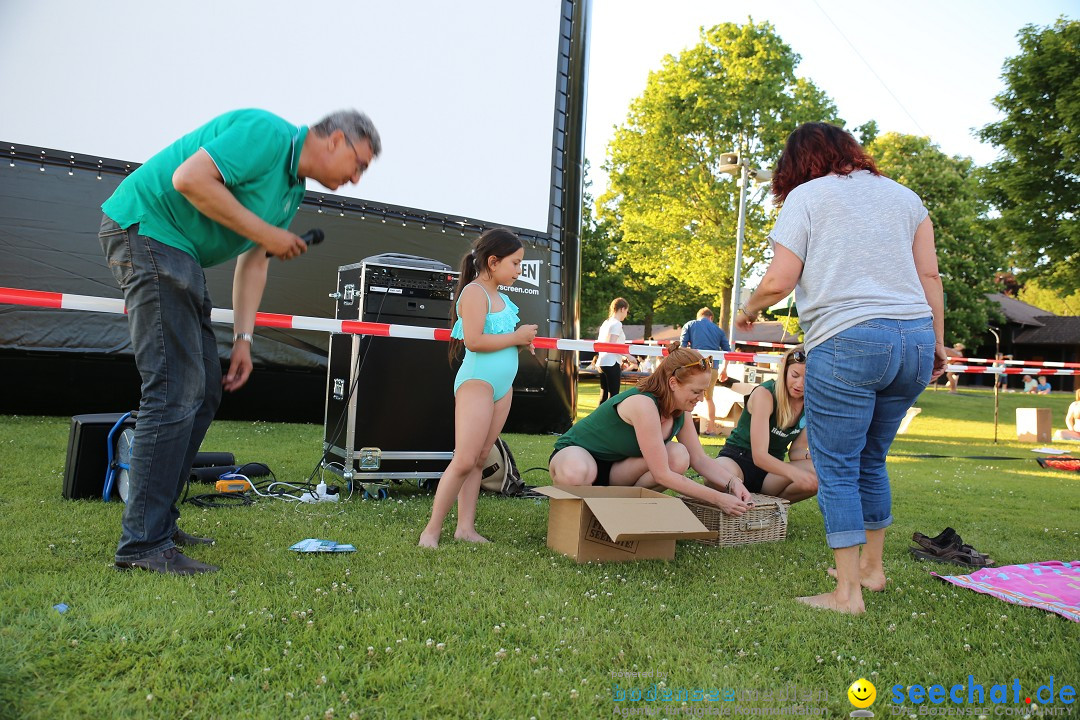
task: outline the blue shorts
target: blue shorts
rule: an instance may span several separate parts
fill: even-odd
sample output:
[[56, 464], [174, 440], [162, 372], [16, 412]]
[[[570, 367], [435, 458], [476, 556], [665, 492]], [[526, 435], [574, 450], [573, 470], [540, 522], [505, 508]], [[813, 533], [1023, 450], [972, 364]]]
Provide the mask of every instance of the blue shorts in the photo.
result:
[[492, 387], [493, 401], [498, 401], [511, 390], [518, 368], [518, 346], [512, 346], [493, 352], [477, 352], [467, 351], [455, 379], [454, 390], [455, 395], [460, 386], [468, 380], [482, 380]]

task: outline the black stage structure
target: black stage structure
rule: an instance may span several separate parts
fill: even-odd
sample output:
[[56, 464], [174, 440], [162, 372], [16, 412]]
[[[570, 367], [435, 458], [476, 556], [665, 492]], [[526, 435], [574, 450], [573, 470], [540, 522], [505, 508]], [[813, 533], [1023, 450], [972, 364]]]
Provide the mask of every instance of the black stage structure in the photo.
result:
[[[4, 142], [0, 146], [6, 156], [0, 168], [0, 286], [114, 298], [122, 297], [105, 263], [96, 235], [101, 204], [138, 164], [77, 153]], [[0, 305], [0, 368], [6, 389], [0, 395], [0, 413], [69, 415], [135, 409], [140, 387], [124, 316], [8, 305]], [[526, 274], [507, 293], [521, 309], [522, 322], [539, 324], [541, 336], [577, 338], [579, 313], [580, 237], [589, 0], [562, 0], [557, 63], [548, 226], [546, 232], [514, 227], [526, 245]], [[377, 204], [327, 193], [308, 192], [291, 228], [297, 234], [318, 226], [327, 239], [298, 260], [285, 263], [272, 262], [261, 312], [332, 318], [338, 268], [384, 252], [433, 258], [454, 267], [477, 235], [492, 225], [481, 219], [431, 213], [415, 208]], [[325, 333], [257, 328], [253, 352], [256, 370], [246, 387], [224, 398], [219, 418], [320, 422], [324, 419], [329, 336]], [[521, 362], [508, 432], [562, 432], [574, 419], [576, 366], [574, 353], [537, 350], [535, 362]], [[231, 307], [232, 262], [205, 271], [215, 307]], [[219, 354], [225, 363], [231, 346], [231, 327], [218, 326]]]

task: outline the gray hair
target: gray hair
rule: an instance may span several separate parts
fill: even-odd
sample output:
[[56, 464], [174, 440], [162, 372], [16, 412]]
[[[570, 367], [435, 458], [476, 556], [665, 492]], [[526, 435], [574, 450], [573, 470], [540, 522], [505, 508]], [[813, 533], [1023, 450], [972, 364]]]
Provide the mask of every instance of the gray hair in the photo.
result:
[[340, 130], [352, 141], [368, 140], [375, 158], [381, 153], [381, 140], [379, 134], [370, 118], [365, 114], [355, 110], [341, 110], [329, 114], [318, 122], [310, 127], [311, 131], [322, 137], [330, 136], [335, 130]]

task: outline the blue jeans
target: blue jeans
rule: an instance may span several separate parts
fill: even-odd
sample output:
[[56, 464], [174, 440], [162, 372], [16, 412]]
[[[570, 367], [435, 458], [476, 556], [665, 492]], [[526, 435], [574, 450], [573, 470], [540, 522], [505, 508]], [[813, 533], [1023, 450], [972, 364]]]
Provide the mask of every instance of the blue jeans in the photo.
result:
[[887, 453], [906, 412], [930, 381], [934, 360], [935, 338], [931, 318], [915, 320], [872, 319], [842, 331], [810, 350], [806, 364], [805, 405], [811, 454], [819, 481], [818, 501], [824, 520], [827, 542], [834, 549], [865, 544], [867, 530], [884, 529], [892, 523], [891, 494], [885, 462]]
[[137, 223], [125, 230], [105, 215], [98, 236], [110, 268], [124, 294], [133, 349], [141, 380], [141, 400], [132, 444], [130, 484], [122, 519], [122, 533], [115, 560], [134, 561], [171, 549], [179, 513], [177, 503], [188, 478], [192, 462], [221, 401], [221, 368], [210, 320], [212, 306], [202, 269], [190, 255], [140, 234]]

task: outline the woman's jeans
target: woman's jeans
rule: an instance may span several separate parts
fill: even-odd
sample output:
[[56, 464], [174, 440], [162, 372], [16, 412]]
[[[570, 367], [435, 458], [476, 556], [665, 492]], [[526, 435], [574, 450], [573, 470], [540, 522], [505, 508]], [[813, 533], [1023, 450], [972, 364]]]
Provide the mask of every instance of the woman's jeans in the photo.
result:
[[221, 400], [221, 368], [210, 320], [212, 306], [202, 269], [189, 254], [140, 234], [138, 223], [125, 230], [105, 215], [98, 235], [110, 268], [124, 294], [133, 350], [142, 381], [141, 401], [132, 444], [129, 491], [122, 518], [122, 534], [115, 558], [119, 561], [132, 561], [155, 555], [174, 546], [173, 538], [179, 513], [176, 505], [188, 478], [192, 462]]
[[891, 524], [891, 492], [884, 460], [905, 413], [930, 381], [934, 361], [935, 339], [931, 318], [915, 320], [872, 319], [845, 330], [814, 347], [807, 358], [805, 402], [811, 455], [819, 481], [818, 501], [824, 520], [827, 542], [834, 549], [865, 544], [867, 530], [883, 529]]

